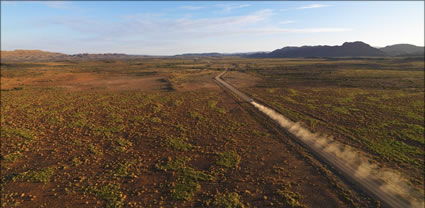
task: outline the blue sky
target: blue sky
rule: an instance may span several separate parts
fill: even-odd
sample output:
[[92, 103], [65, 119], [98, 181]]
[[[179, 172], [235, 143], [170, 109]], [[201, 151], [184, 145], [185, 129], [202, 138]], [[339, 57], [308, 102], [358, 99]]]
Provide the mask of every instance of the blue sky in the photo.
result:
[[38, 49], [70, 54], [79, 53], [118, 53], [160, 55], [170, 55], [197, 52], [221, 52], [225, 53], [236, 52], [269, 51], [287, 46], [318, 45], [339, 45], [347, 41], [363, 41], [373, 46], [383, 46], [400, 43], [407, 43], [424, 46], [424, 1], [411, 2], [379, 1], [375, 2], [365, 1], [311, 1], [267, 2], [245, 1], [171, 1], [151, 2], [147, 1], [123, 2], [77, 1], [43, 2], [31, 2], [1, 1], [1, 50], [28, 49]]

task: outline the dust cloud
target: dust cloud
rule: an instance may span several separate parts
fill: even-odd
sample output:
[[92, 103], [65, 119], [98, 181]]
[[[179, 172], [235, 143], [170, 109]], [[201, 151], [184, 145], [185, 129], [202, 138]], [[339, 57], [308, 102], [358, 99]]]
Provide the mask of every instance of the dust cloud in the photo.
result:
[[405, 179], [400, 176], [400, 174], [392, 170], [381, 168], [376, 164], [370, 162], [370, 159], [360, 154], [352, 148], [336, 141], [331, 137], [314, 133], [303, 127], [298, 123], [292, 121], [273, 110], [254, 101], [250, 103], [270, 118], [278, 123], [282, 127], [313, 149], [319, 154], [326, 158], [333, 163], [338, 163], [346, 168], [353, 177], [359, 180], [375, 182], [376, 190], [392, 195], [397, 198], [401, 197], [409, 201], [411, 207], [424, 207], [424, 200], [416, 195], [422, 195], [408, 186]]

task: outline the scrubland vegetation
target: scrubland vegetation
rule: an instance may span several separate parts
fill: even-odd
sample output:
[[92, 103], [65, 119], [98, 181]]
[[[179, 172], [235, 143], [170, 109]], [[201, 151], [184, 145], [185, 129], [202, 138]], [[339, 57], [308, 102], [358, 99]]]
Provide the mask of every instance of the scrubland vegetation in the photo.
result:
[[237, 102], [214, 83], [213, 79], [222, 69], [232, 70], [224, 78], [258, 100], [268, 104], [295, 121], [300, 121], [314, 131], [326, 133], [343, 142], [359, 149], [384, 165], [398, 170], [408, 176], [413, 185], [423, 188], [424, 148], [424, 68], [423, 61], [398, 59], [343, 60], [207, 58], [199, 59], [136, 59], [138, 60], [17, 63], [1, 63], [1, 207], [248, 207], [319, 207], [325, 202], [327, 207], [357, 207], [374, 206], [378, 203], [321, 165], [287, 135], [277, 130], [245, 103]]
[[[361, 150], [386, 167], [393, 168], [401, 172], [401, 174], [409, 177], [412, 184], [423, 190], [424, 168], [424, 64], [423, 60], [396, 59], [335, 60], [331, 61], [304, 60], [300, 62], [293, 60], [281, 65], [274, 65], [243, 70], [248, 73], [261, 77], [263, 81], [258, 83], [256, 87], [247, 88], [246, 91], [255, 97], [273, 107], [292, 120], [301, 122], [315, 132], [326, 134], [344, 143]], [[237, 85], [238, 81], [237, 74], [228, 77]]]

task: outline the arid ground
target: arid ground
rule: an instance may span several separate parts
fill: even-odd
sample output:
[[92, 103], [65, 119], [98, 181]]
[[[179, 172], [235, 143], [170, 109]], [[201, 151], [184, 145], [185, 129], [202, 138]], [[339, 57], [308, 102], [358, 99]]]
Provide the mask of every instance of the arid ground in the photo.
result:
[[1, 207], [379, 207], [380, 203], [316, 158], [289, 135], [247, 103], [239, 101], [216, 84], [213, 78], [225, 69], [229, 70], [224, 79], [252, 97], [273, 107], [294, 121], [299, 121], [314, 132], [326, 134], [370, 157], [383, 167], [398, 171], [414, 188], [423, 193], [424, 179], [424, 60], [409, 58], [351, 59], [251, 59], [231, 57], [221, 58], [199, 58], [148, 58], [129, 60], [67, 61], [21, 63], [15, 62], [1, 63]]

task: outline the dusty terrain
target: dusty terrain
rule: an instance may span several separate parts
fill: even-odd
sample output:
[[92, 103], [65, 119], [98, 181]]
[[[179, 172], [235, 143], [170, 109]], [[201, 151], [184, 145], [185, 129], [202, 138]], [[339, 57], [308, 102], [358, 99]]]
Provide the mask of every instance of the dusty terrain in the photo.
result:
[[[291, 103], [271, 97], [270, 92], [281, 92], [286, 96], [287, 85], [302, 86], [300, 79], [291, 78], [294, 82], [281, 82], [288, 79], [282, 76], [267, 77], [268, 69], [280, 66], [303, 67], [310, 64], [308, 60], [226, 59], [209, 60], [175, 59], [143, 59], [126, 61], [44, 62], [36, 63], [2, 63], [1, 73], [1, 188], [2, 207], [125, 207], [286, 207], [374, 207], [380, 204], [339, 175], [330, 171], [290, 137], [253, 110], [247, 103], [239, 102], [215, 84], [213, 78], [224, 69], [234, 70], [228, 76], [229, 81], [261, 99], [268, 100], [279, 105], [280, 109], [294, 109]], [[414, 170], [412, 177], [419, 179], [424, 175], [419, 171], [422, 152], [417, 152], [417, 165], [376, 154], [375, 158], [393, 166], [398, 165]], [[294, 88], [296, 96], [289, 96], [295, 100], [313, 96], [304, 91]], [[338, 134], [337, 138], [360, 148], [362, 143]], [[312, 114], [300, 101], [299, 118]], [[416, 82], [417, 77], [400, 74], [401, 78]], [[318, 124], [312, 128], [318, 131], [327, 129]], [[412, 97], [412, 103], [423, 106], [416, 97]], [[413, 123], [419, 130], [423, 132], [423, 125]], [[406, 153], [397, 149], [389, 149], [402, 155]], [[318, 118], [325, 120], [322, 114], [313, 114]], [[324, 60], [315, 60], [323, 64], [332, 63]], [[424, 90], [416, 90], [419, 97]], [[423, 138], [417, 141], [423, 145]], [[328, 70], [336, 70], [331, 65]]]
[[291, 61], [287, 62], [281, 66], [262, 67], [244, 70], [249, 74], [264, 78], [253, 87], [244, 87], [245, 81], [229, 72], [227, 80], [259, 100], [276, 108], [283, 114], [292, 120], [301, 122], [314, 132], [330, 135], [339, 141], [362, 150], [362, 154], [366, 154], [385, 166], [400, 171], [402, 176], [407, 176], [412, 184], [423, 191], [424, 162], [424, 139], [423, 135], [424, 93], [424, 62], [401, 59], [366, 60], [354, 60], [328, 61], [306, 60], [298, 64]]

